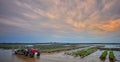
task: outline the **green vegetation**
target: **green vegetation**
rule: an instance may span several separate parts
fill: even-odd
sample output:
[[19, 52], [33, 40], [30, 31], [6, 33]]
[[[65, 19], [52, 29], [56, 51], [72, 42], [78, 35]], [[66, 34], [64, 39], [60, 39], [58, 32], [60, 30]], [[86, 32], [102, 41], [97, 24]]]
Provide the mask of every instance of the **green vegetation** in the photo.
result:
[[26, 46], [22, 45], [11, 45], [7, 44], [3, 45], [5, 44], [0, 44], [0, 48], [7, 49], [13, 49], [14, 48], [15, 49], [20, 48], [24, 48]]
[[110, 51], [109, 54], [109, 58], [110, 60], [114, 60], [115, 58], [113, 51]]
[[35, 47], [40, 49], [40, 51], [44, 53], [48, 53], [57, 52], [70, 50], [75, 49], [86, 47], [88, 46], [79, 46], [71, 45], [67, 46], [63, 45], [57, 45], [53, 44], [51, 45], [35, 45]]
[[57, 52], [70, 50], [75, 48], [65, 47], [67, 48], [58, 48], [46, 49], [40, 51], [46, 53]]
[[106, 50], [101, 54], [100, 58], [102, 59], [105, 59], [107, 55], [107, 51]]
[[76, 51], [78, 52], [73, 52], [73, 55], [82, 57], [82, 58], [96, 51], [98, 49], [94, 48], [90, 48], [86, 50]]
[[[70, 50], [75, 49], [87, 47], [89, 46], [79, 46], [75, 44], [33, 44], [32, 46], [39, 49], [41, 51], [39, 52], [48, 53], [57, 52]], [[0, 48], [7, 49], [15, 49], [22, 48], [26, 48], [26, 47], [28, 44], [27, 45], [23, 44], [18, 44], [20, 45], [16, 44], [0, 44]]]

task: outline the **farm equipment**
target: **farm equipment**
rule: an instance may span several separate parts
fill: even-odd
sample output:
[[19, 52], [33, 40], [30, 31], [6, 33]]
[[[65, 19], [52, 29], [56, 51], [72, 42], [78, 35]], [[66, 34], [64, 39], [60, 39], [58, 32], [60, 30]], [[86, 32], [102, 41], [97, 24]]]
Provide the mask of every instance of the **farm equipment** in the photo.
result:
[[40, 56], [40, 53], [37, 48], [29, 47], [30, 48], [25, 48], [17, 49], [15, 50], [15, 54], [20, 54], [31, 57], [34, 57], [35, 55]]
[[14, 53], [17, 54], [24, 54], [24, 51], [26, 50], [22, 49], [15, 49]]

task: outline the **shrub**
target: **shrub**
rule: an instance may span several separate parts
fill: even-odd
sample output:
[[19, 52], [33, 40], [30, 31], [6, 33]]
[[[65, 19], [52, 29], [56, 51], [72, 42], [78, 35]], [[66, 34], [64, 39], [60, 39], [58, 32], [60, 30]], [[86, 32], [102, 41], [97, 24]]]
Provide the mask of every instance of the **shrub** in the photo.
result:
[[114, 60], [115, 58], [113, 51], [110, 51], [109, 54], [109, 58], [110, 60]]
[[105, 59], [107, 55], [107, 51], [105, 51], [101, 54], [100, 58], [102, 59]]
[[72, 53], [76, 56], [79, 56], [83, 58], [84, 57], [94, 52], [95, 51], [97, 50], [94, 48], [90, 48], [86, 50], [76, 51], [78, 52], [74, 52]]

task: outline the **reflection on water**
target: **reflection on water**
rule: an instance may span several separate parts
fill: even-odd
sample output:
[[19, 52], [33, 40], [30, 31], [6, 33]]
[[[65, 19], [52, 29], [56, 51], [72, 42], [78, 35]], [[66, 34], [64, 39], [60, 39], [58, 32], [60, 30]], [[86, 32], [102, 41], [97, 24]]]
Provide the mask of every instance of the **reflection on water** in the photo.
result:
[[40, 57], [35, 57], [33, 58], [27, 57], [23, 55], [12, 55], [12, 56], [20, 59], [21, 60], [22, 60], [26, 62], [37, 62], [37, 60], [40, 60]]
[[[104, 50], [99, 50], [83, 58], [70, 56], [66, 55], [64, 55], [64, 52], [57, 53], [53, 54], [42, 54], [40, 55], [42, 56], [38, 57], [31, 58], [27, 56], [27, 57], [23, 55], [16, 55], [12, 53], [12, 50], [6, 50], [0, 49], [0, 62], [111, 62], [113, 61], [109, 61], [109, 58], [107, 54], [106, 60], [100, 60], [100, 58], [99, 58], [101, 54], [103, 51]], [[120, 51], [114, 51], [116, 59], [115, 62], [120, 62]]]
[[120, 45], [105, 45], [105, 48], [120, 48]]
[[0, 49], [0, 62], [37, 62], [37, 60], [40, 60], [40, 57], [35, 57], [33, 58], [27, 57], [23, 55], [17, 55], [13, 54], [12, 50], [6, 50]]

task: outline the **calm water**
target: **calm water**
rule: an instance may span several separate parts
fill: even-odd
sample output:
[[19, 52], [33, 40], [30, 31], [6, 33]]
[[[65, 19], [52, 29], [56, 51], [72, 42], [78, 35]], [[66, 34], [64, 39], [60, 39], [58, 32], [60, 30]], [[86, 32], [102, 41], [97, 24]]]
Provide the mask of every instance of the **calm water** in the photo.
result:
[[120, 45], [105, 45], [105, 48], [120, 48]]
[[[101, 51], [99, 50], [89, 55], [84, 58], [76, 57], [65, 55], [64, 56], [64, 52], [57, 53], [51, 54], [41, 54], [41, 56], [39, 57], [30, 58], [23, 55], [17, 55], [13, 54], [12, 50], [8, 50], [0, 49], [0, 62], [110, 62], [108, 56], [107, 57], [105, 61], [101, 61], [99, 58], [99, 57], [103, 51]], [[120, 62], [120, 51], [114, 51], [116, 59], [116, 61], [114, 62]]]

